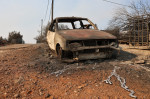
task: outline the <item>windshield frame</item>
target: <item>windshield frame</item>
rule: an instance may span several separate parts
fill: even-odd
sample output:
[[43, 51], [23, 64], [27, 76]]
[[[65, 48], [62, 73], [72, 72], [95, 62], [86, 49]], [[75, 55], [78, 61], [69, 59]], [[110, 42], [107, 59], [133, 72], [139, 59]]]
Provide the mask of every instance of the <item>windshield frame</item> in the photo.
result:
[[[58, 18], [56, 21], [57, 26], [56, 24], [57, 28], [57, 30], [69, 30], [82, 29], [87, 29], [85, 28], [76, 28], [74, 22], [75, 22], [79, 21], [81, 26], [84, 27], [84, 25], [82, 21], [87, 21], [89, 24], [90, 25], [93, 27], [93, 30], [98, 30], [97, 26], [90, 21], [89, 19], [85, 18], [63, 18], [65, 19], [61, 18]], [[71, 23], [72, 27], [72, 29], [59, 29], [59, 23]], [[90, 30], [92, 29], [90, 28], [89, 28]]]

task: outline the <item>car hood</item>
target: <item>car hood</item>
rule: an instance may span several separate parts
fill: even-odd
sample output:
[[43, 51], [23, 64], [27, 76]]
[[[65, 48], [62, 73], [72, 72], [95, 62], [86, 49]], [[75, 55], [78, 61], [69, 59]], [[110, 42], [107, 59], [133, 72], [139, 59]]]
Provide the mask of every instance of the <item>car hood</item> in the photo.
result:
[[104, 31], [95, 30], [84, 29], [80, 30], [62, 30], [58, 31], [59, 36], [60, 35], [67, 40], [83, 40], [98, 39], [118, 39], [116, 37], [109, 33], [103, 32]]

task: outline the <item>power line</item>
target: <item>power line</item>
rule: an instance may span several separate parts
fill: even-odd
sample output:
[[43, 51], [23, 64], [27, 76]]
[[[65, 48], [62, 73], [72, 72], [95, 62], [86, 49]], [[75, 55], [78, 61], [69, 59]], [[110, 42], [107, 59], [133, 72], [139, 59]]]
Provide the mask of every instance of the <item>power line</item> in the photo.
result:
[[47, 7], [44, 19], [44, 23], [45, 22], [47, 15], [48, 10], [49, 6], [49, 0], [48, 1]]
[[106, 2], [107, 2], [118, 5], [123, 6], [124, 6], [132, 8], [131, 6], [122, 4], [115, 2], [107, 0], [102, 0]]
[[[107, 0], [102, 0], [106, 2], [107, 2], [118, 5], [128, 7], [132, 9], [135, 9], [134, 7], [128, 5], [122, 4], [115, 2]], [[142, 8], [137, 8], [137, 9], [141, 9]]]
[[51, 7], [49, 15], [49, 18], [48, 23], [50, 20], [52, 11], [52, 7]]

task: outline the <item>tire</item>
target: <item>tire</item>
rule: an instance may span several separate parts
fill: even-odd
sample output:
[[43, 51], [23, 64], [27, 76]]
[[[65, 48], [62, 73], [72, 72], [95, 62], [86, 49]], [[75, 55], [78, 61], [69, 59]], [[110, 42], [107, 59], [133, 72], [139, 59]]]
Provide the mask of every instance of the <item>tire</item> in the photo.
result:
[[64, 55], [63, 56], [64, 52], [60, 46], [57, 46], [56, 48], [57, 54], [57, 56], [61, 61], [62, 59]]

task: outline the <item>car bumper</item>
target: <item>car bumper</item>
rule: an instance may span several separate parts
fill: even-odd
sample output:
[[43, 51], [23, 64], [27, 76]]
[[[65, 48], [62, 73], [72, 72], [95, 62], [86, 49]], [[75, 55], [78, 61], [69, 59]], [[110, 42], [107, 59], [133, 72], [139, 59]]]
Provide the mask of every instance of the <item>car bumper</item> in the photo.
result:
[[[114, 53], [116, 56], [119, 55], [121, 49], [120, 48], [116, 48], [111, 46], [91, 46], [89, 47], [81, 47], [70, 49], [70, 50], [76, 54], [73, 55], [75, 55], [73, 59], [76, 60], [81, 60], [96, 59], [107, 58], [111, 58]], [[84, 50], [95, 50], [95, 52], [89, 53], [85, 53]], [[103, 51], [100, 50], [99, 52], [96, 52], [97, 49], [103, 49]], [[83, 52], [80, 52], [81, 51]]]

